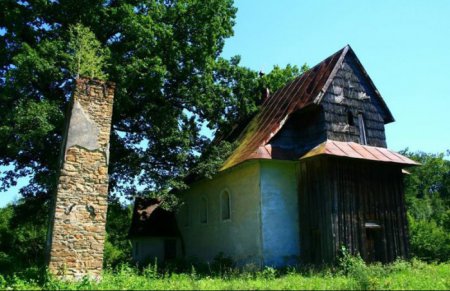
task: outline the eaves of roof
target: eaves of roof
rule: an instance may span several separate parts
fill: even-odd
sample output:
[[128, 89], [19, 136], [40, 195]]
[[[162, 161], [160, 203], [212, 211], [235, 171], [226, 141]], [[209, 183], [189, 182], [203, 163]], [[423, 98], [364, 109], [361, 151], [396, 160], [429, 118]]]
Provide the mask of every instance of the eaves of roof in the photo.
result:
[[301, 157], [300, 160], [317, 156], [324, 155], [366, 160], [399, 164], [405, 166], [416, 166], [420, 164], [396, 152], [385, 148], [363, 145], [353, 142], [344, 142], [329, 140], [327, 140], [314, 148]]

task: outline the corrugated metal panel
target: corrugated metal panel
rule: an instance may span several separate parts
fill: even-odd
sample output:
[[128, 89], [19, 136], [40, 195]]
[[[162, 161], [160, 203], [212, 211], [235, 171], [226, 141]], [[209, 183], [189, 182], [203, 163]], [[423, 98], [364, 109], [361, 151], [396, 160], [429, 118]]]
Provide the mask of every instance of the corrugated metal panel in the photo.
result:
[[394, 163], [405, 165], [420, 165], [420, 164], [398, 153], [384, 148], [362, 145], [352, 142], [343, 142], [329, 140], [319, 145], [304, 155], [300, 159], [308, 158], [320, 155], [328, 155], [352, 158]]

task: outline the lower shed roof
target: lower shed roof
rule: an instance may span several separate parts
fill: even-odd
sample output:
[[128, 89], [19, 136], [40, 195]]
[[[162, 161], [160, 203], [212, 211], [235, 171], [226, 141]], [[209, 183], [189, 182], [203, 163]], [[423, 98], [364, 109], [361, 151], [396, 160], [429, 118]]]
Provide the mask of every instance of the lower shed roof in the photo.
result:
[[400, 164], [402, 165], [409, 166], [420, 165], [420, 164], [396, 152], [385, 148], [363, 145], [353, 142], [344, 142], [329, 140], [327, 140], [314, 148], [301, 157], [300, 160], [303, 159], [321, 155], [326, 155], [359, 159]]

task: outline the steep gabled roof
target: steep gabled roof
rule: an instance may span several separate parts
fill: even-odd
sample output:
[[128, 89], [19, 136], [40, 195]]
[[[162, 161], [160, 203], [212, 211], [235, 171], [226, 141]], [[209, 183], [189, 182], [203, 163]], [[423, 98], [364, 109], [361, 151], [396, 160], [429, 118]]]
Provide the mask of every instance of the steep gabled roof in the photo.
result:
[[320, 104], [321, 100], [347, 55], [354, 57], [357, 65], [374, 91], [384, 111], [384, 119], [385, 123], [394, 121], [393, 117], [378, 91], [351, 48], [348, 44], [347, 46], [337, 52], [315, 66], [277, 91], [271, 96], [264, 101], [259, 112], [249, 123], [238, 138], [238, 146], [224, 164], [221, 169], [222, 170], [229, 168], [246, 160], [258, 157], [258, 150], [267, 145], [271, 138], [281, 129], [288, 118], [291, 114], [301, 109], [313, 104]]

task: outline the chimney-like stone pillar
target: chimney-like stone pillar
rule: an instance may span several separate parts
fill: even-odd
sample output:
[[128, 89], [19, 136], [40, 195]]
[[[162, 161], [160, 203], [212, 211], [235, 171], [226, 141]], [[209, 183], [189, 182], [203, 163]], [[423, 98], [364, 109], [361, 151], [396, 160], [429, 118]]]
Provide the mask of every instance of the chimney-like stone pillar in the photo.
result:
[[109, 143], [113, 102], [115, 85], [113, 83], [83, 78], [77, 79], [71, 107], [69, 121], [65, 135], [61, 158], [61, 166], [49, 235], [48, 245], [49, 249], [49, 271], [61, 278], [70, 279], [79, 279], [86, 275], [92, 278], [99, 278], [102, 270], [105, 235], [105, 227], [107, 212]]

